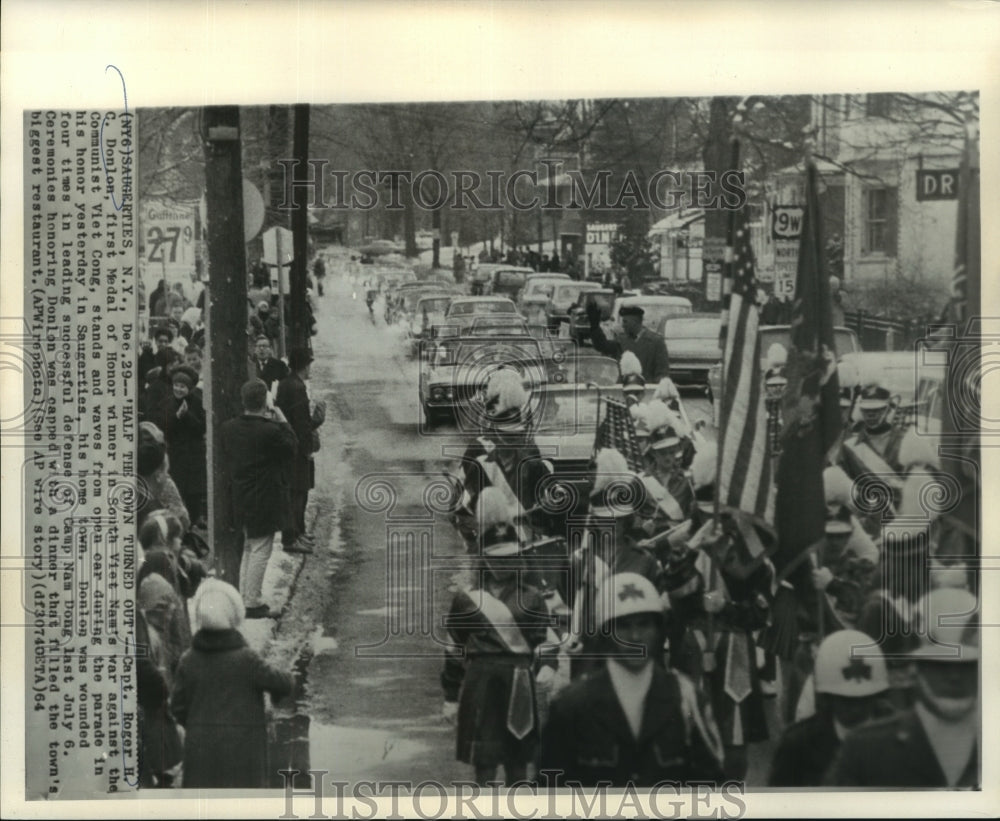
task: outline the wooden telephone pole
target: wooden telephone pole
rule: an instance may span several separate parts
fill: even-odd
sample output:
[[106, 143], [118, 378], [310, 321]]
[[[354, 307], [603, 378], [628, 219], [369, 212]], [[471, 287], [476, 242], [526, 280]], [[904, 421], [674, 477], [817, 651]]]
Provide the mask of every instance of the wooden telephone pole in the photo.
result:
[[233, 529], [229, 490], [230, 484], [221, 455], [220, 429], [224, 422], [241, 413], [240, 388], [247, 378], [248, 349], [246, 332], [248, 291], [242, 186], [240, 117], [238, 106], [218, 106], [203, 108], [203, 134], [206, 165], [206, 201], [209, 278], [205, 304], [207, 352], [206, 388], [209, 526], [216, 568], [223, 579], [237, 586], [242, 548], [242, 534]]
[[[306, 285], [308, 266], [308, 203], [311, 199], [311, 194], [305, 186], [295, 186], [293, 190], [293, 208], [291, 216], [291, 228], [293, 236], [293, 259], [290, 275], [290, 327], [288, 333], [289, 348], [310, 346], [311, 331], [306, 301]], [[309, 174], [308, 155], [310, 108], [309, 104], [295, 104], [294, 109], [293, 142], [293, 156], [297, 161], [295, 178]]]

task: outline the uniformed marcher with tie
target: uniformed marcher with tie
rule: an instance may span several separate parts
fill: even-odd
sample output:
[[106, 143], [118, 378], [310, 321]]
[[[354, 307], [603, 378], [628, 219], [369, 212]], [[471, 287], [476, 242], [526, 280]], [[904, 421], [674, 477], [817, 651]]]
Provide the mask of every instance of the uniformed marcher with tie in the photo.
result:
[[[517, 534], [510, 521], [490, 523], [480, 535], [482, 567], [476, 571], [470, 589], [457, 591], [445, 625], [453, 645], [447, 651], [441, 679], [445, 700], [443, 715], [450, 720], [457, 718], [456, 758], [475, 767], [477, 783], [484, 785], [497, 779], [499, 766], [503, 766], [507, 785], [524, 779], [537, 748], [539, 722], [534, 679], [541, 665], [536, 651], [546, 640], [551, 620], [540, 592], [525, 582], [526, 571]], [[481, 507], [497, 507], [495, 489], [484, 490]], [[479, 519], [492, 522], [495, 517], [485, 514]]]
[[722, 779], [722, 748], [710, 709], [688, 678], [655, 662], [663, 647], [663, 604], [658, 591], [648, 579], [633, 572], [613, 576], [598, 590], [598, 622], [604, 635], [605, 662], [592, 674], [575, 681], [556, 695], [542, 739], [538, 769], [559, 771], [559, 783], [576, 782], [589, 787], [605, 782], [614, 787], [649, 787], [666, 780], [684, 784], [694, 781], [717, 782]]

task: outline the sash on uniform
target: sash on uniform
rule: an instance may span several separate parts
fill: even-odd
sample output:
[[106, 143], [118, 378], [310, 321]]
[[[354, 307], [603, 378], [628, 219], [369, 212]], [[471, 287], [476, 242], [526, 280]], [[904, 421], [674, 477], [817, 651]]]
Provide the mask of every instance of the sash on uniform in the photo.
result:
[[[529, 734], [534, 727], [534, 698], [530, 670], [523, 666], [516, 666], [512, 671], [511, 689], [507, 714], [507, 728], [519, 741]], [[530, 656], [532, 652], [507, 605], [485, 590], [480, 590], [480, 610], [507, 649], [512, 653]]]
[[856, 439], [845, 441], [843, 448], [857, 463], [851, 466], [858, 472], [862, 471], [876, 474], [888, 484], [895, 493], [902, 491], [903, 483], [896, 470], [873, 448], [865, 441]]

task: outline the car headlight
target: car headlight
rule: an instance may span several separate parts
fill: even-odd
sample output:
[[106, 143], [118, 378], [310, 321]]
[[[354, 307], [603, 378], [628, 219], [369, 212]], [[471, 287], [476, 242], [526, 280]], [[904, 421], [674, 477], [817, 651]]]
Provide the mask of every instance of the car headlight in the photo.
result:
[[444, 389], [440, 387], [434, 387], [431, 392], [431, 397], [432, 401], [441, 401], [444, 397]]
[[451, 400], [452, 399], [454, 398], [454, 392], [453, 388], [449, 387], [445, 391], [447, 399]]

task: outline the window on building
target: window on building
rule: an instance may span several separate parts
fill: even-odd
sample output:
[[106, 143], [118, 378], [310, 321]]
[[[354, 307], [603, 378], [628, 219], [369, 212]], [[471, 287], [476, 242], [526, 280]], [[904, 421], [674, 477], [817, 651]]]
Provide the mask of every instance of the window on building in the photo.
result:
[[868, 94], [866, 97], [866, 115], [870, 117], [887, 117], [891, 114], [893, 94]]
[[897, 226], [896, 228], [897, 188], [873, 188], [865, 191], [864, 211], [865, 215], [864, 254], [884, 254], [895, 257]]

